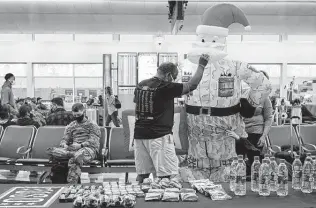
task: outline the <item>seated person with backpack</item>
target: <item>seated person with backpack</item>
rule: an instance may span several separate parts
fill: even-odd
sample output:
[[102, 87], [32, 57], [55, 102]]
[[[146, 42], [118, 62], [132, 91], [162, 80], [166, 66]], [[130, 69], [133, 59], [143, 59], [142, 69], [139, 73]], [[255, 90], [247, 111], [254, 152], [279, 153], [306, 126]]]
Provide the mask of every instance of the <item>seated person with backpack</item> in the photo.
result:
[[117, 127], [121, 127], [120, 126], [118, 118], [118, 108], [121, 108], [120, 103], [117, 97], [113, 95], [111, 87], [107, 86], [105, 90], [106, 94], [106, 99], [108, 114], [106, 121], [106, 126], [110, 126], [109, 125], [112, 120], [113, 124]]
[[[84, 106], [80, 103], [77, 103], [72, 106], [72, 111], [75, 121], [71, 122], [66, 128], [63, 139], [60, 144], [60, 147], [47, 148], [47, 153], [52, 157], [53, 162], [64, 161], [68, 161], [68, 171], [67, 182], [74, 184], [79, 183], [80, 178], [81, 174], [81, 167], [95, 159], [99, 151], [101, 132], [99, 126], [86, 118]], [[52, 172], [54, 177], [54, 172], [52, 167]]]

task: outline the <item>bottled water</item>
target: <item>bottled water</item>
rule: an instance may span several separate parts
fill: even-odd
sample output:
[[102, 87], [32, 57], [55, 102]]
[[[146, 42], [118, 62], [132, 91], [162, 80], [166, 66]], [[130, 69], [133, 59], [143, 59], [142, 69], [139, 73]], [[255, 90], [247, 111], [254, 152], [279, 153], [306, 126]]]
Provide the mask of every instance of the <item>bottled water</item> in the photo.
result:
[[269, 188], [270, 182], [270, 168], [267, 159], [263, 159], [263, 162], [260, 167], [259, 176], [260, 183], [259, 186], [259, 195], [262, 196], [269, 196], [270, 194], [270, 186]]
[[275, 159], [275, 157], [271, 157], [270, 160], [270, 171], [271, 175], [270, 180], [270, 191], [277, 191], [278, 178], [277, 173], [278, 165]]
[[264, 160], [265, 158], [270, 166], [270, 155], [269, 154], [265, 154], [264, 156]]
[[313, 171], [313, 188], [315, 191], [316, 187], [316, 156], [314, 156], [312, 157]]
[[286, 165], [285, 164], [285, 160], [283, 159], [281, 159], [277, 171], [278, 180], [277, 191], [277, 195], [280, 196], [287, 196], [288, 194], [288, 170]]
[[259, 160], [259, 156], [255, 156], [254, 159], [254, 161], [251, 167], [251, 191], [256, 192], [260, 191], [259, 190], [259, 175], [260, 165], [261, 165]]
[[297, 190], [301, 189], [301, 178], [302, 168], [302, 164], [300, 160], [300, 156], [299, 155], [295, 155], [295, 159], [292, 164], [292, 188], [295, 190]]
[[246, 165], [245, 167], [243, 159], [238, 159], [238, 163], [236, 169], [237, 176], [236, 179], [235, 195], [239, 196], [243, 196], [246, 195]]
[[233, 193], [235, 191], [236, 183], [236, 178], [237, 176], [236, 169], [238, 162], [238, 161], [237, 157], [234, 157], [230, 167], [230, 189]]
[[311, 154], [312, 153], [306, 153], [306, 158], [308, 158], [312, 159]]
[[238, 160], [241, 159], [242, 160], [244, 165], [246, 166], [246, 164], [244, 160], [243, 155], [238, 155]]
[[312, 163], [310, 157], [307, 157], [305, 160], [302, 170], [302, 179], [301, 191], [304, 193], [312, 193], [313, 175], [313, 171]]

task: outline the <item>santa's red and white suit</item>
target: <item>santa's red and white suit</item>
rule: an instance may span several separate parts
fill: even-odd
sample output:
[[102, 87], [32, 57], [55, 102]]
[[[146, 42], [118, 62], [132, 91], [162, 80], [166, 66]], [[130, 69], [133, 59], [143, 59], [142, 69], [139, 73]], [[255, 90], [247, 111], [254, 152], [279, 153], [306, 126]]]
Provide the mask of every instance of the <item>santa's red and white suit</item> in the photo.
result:
[[[250, 27], [246, 18], [242, 16], [241, 20], [236, 20], [236, 16], [245, 15], [236, 7], [229, 4], [222, 4], [215, 6], [204, 13], [203, 18], [203, 25], [198, 26], [197, 33], [203, 43], [188, 54], [188, 59], [191, 61], [190, 66], [193, 70], [197, 68], [197, 61], [200, 54], [209, 52], [210, 58], [210, 62], [205, 69], [203, 77], [197, 89], [188, 96], [186, 104], [189, 142], [189, 150], [188, 157], [189, 167], [194, 167], [194, 178], [209, 178], [214, 181], [226, 181], [228, 176], [229, 171], [224, 164], [229, 165], [230, 160], [236, 155], [235, 146], [235, 139], [227, 135], [228, 130], [234, 131], [239, 137], [246, 138], [245, 125], [242, 117], [240, 100], [242, 96], [241, 93], [241, 87], [242, 81], [246, 82], [250, 87], [246, 97], [245, 97], [252, 106], [256, 107], [271, 93], [271, 85], [267, 78], [263, 74], [244, 62], [236, 61], [226, 58], [220, 44], [222, 39], [228, 35], [226, 29], [232, 22], [238, 22], [242, 24], [246, 27]], [[214, 22], [209, 18], [213, 18], [217, 12], [220, 17]], [[225, 16], [225, 11], [230, 11], [233, 15], [229, 14]], [[224, 19], [216, 22], [222, 15]], [[233, 20], [227, 20], [227, 17], [231, 18]]]

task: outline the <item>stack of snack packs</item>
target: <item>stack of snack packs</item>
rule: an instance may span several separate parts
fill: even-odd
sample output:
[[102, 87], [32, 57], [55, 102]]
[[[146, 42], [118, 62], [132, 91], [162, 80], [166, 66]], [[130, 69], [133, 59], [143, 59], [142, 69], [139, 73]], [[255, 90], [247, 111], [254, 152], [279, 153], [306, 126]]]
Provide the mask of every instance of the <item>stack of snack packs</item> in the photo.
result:
[[221, 185], [214, 184], [214, 183], [207, 179], [202, 179], [204, 180], [198, 180], [190, 181], [191, 187], [196, 190], [200, 193], [206, 196], [211, 198], [213, 200], [228, 200], [233, 198], [227, 194]]
[[197, 201], [197, 197], [194, 190], [192, 189], [182, 189], [182, 186], [178, 179], [174, 178], [170, 180], [166, 178], [162, 178], [164, 179], [156, 179], [153, 181], [149, 179], [144, 180], [144, 182], [142, 185], [142, 190], [147, 193], [145, 197], [145, 201], [159, 201], [174, 202], [178, 202], [181, 196], [182, 201]]
[[124, 207], [131, 208], [135, 206], [136, 202], [136, 196], [144, 196], [144, 194], [141, 190], [139, 185], [131, 185], [119, 184], [115, 183], [104, 183], [103, 186], [98, 186], [94, 185], [90, 186], [74, 185], [65, 188], [59, 198], [59, 202], [73, 202], [74, 208], [95, 208], [99, 207], [103, 208], [108, 207]]

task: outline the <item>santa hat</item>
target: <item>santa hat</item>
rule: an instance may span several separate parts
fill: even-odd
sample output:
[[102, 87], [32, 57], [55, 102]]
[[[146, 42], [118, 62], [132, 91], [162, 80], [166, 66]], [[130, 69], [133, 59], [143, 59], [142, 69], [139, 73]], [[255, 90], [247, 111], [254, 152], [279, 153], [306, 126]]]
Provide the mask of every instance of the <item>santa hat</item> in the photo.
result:
[[243, 25], [247, 31], [251, 29], [250, 25], [243, 11], [234, 5], [230, 4], [219, 4], [214, 6], [207, 9], [204, 13], [202, 17], [202, 25], [197, 26], [196, 33], [199, 35], [204, 35], [202, 34], [209, 35], [222, 36], [227, 37], [228, 35], [228, 28], [231, 24], [235, 23], [239, 23]]

